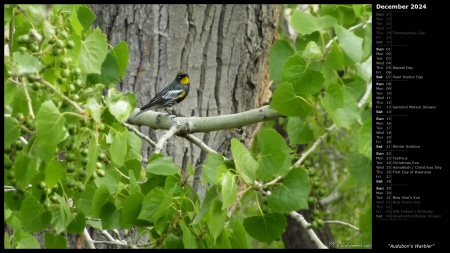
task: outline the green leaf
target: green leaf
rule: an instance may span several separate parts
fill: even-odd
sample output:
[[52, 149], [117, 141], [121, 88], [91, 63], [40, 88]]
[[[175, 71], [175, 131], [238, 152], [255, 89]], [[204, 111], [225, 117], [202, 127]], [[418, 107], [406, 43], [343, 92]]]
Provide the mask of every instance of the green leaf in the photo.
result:
[[265, 180], [270, 180], [277, 176], [283, 176], [288, 173], [291, 162], [289, 155], [290, 150], [287, 146], [282, 136], [273, 129], [267, 129], [261, 131], [257, 136], [260, 152], [258, 156], [258, 168], [256, 172], [258, 178]]
[[363, 123], [362, 127], [359, 130], [358, 139], [358, 143], [359, 153], [363, 154], [372, 161], [372, 120], [370, 119], [366, 119]]
[[130, 102], [135, 101], [135, 96], [129, 93], [125, 94], [125, 95], [118, 91], [114, 88], [110, 88], [108, 91], [108, 95], [106, 97], [106, 103], [107, 107], [112, 115], [114, 115], [116, 119], [120, 122], [125, 121], [127, 120], [130, 114], [135, 108]]
[[79, 66], [82, 71], [86, 73], [94, 73], [101, 74], [101, 68], [102, 64], [105, 59], [108, 52], [108, 47], [107, 41], [105, 33], [104, 35], [99, 28], [96, 28], [93, 33], [90, 34], [82, 43], [79, 59]]
[[338, 38], [339, 44], [343, 51], [354, 63], [358, 63], [361, 61], [363, 53], [362, 45], [363, 39], [355, 35], [354, 34], [343, 27], [339, 25], [335, 25], [335, 30]]
[[59, 142], [62, 141], [66, 133], [66, 129], [64, 128], [64, 124], [66, 120], [64, 116], [60, 113], [59, 109], [55, 106], [52, 100], [48, 100], [41, 105], [39, 110], [36, 116], [36, 140], [32, 148], [32, 149], [36, 155], [45, 160], [49, 161], [50, 159], [54, 159], [55, 155], [55, 150]]
[[360, 17], [362, 14], [364, 10], [364, 5], [362, 4], [353, 4], [352, 7], [354, 12], [356, 16], [356, 17]]
[[285, 177], [281, 183], [276, 187], [272, 191], [272, 193], [267, 199], [269, 207], [280, 213], [285, 213], [302, 209], [308, 209], [308, 205], [307, 201], [310, 191], [310, 182], [309, 177], [307, 173], [304, 169], [294, 167]]
[[357, 101], [353, 95], [350, 91], [344, 90], [339, 84], [333, 83], [328, 88], [326, 92], [324, 97], [320, 97], [322, 104], [333, 120], [334, 123], [339, 127], [343, 127], [350, 130], [351, 125], [360, 119], [359, 110], [357, 106]]
[[83, 212], [78, 212], [74, 219], [70, 222], [67, 228], [67, 230], [69, 233], [76, 234], [81, 234], [84, 230], [86, 226], [86, 218]]
[[170, 157], [160, 157], [156, 159], [149, 162], [145, 170], [143, 171], [148, 172], [150, 172], [154, 174], [161, 175], [171, 175], [176, 174], [179, 170], [178, 166], [177, 166], [172, 162], [172, 158]]
[[203, 165], [202, 172], [200, 178], [200, 179], [205, 185], [208, 183], [212, 185], [218, 184], [217, 183], [217, 171], [219, 166], [223, 164], [224, 160], [223, 156], [220, 154], [212, 153], [208, 153], [207, 156], [205, 164]]
[[99, 146], [94, 138], [92, 138], [89, 143], [88, 152], [87, 159], [88, 157], [88, 162], [86, 166], [86, 172], [85, 183], [87, 183], [91, 178], [95, 172], [97, 159], [99, 152]]
[[318, 59], [322, 57], [322, 52], [320, 48], [314, 41], [310, 41], [307, 45], [303, 53], [302, 52], [302, 57], [309, 59]]
[[356, 24], [359, 20], [357, 18], [353, 9], [351, 5], [345, 4], [324, 4], [320, 5], [320, 14], [323, 15], [329, 15], [337, 19], [337, 23], [341, 24], [346, 27], [349, 27]]
[[200, 210], [196, 215], [194, 219], [191, 224], [194, 225], [199, 223], [205, 215], [206, 214], [207, 214], [214, 200], [215, 200], [218, 198], [217, 187], [216, 185], [207, 190], [206, 195], [202, 203]]
[[[14, 99], [12, 102], [12, 106], [13, 110], [12, 115], [16, 115], [19, 113], [23, 113], [24, 115], [28, 115], [30, 114], [28, 106], [28, 102], [23, 88], [18, 88], [16, 93], [14, 95]], [[36, 112], [37, 100], [36, 96], [36, 92], [31, 91], [31, 89], [28, 89], [28, 93], [31, 100], [32, 107], [34, 111], [35, 112]]]
[[13, 247], [14, 248], [19, 240], [20, 240], [22, 234], [26, 232], [23, 232], [22, 229], [22, 225], [20, 221], [19, 217], [15, 216], [14, 215], [11, 221], [13, 229], [14, 228], [12, 237], [13, 239], [12, 243]]
[[125, 41], [121, 41], [118, 45], [111, 50], [110, 53], [114, 58], [116, 62], [116, 64], [118, 68], [118, 73], [121, 78], [125, 77], [126, 70], [128, 65], [129, 54], [128, 47], [127, 43]]
[[231, 246], [229, 238], [229, 234], [227, 230], [225, 229], [224, 229], [217, 239], [214, 245], [214, 248], [223, 249], [231, 249]]
[[[133, 173], [135, 175], [140, 176], [141, 171], [142, 169], [142, 165], [140, 160], [136, 159], [130, 159], [132, 160], [127, 160], [124, 164], [124, 166], [119, 168], [120, 171], [126, 175], [128, 174], [130, 177], [131, 180], [131, 173]], [[131, 190], [133, 187], [133, 183], [132, 185], [130, 180], [130, 187], [131, 185], [130, 192], [131, 194]], [[122, 178], [122, 183], [124, 179], [125, 178]], [[136, 185], [138, 189], [140, 187]], [[141, 189], [137, 190], [140, 191], [140, 190]]]
[[365, 92], [367, 85], [365, 82], [360, 79], [356, 79], [354, 80], [350, 80], [350, 82], [346, 82], [344, 85], [345, 91], [349, 93], [354, 97], [355, 101], [361, 99]]
[[356, 66], [357, 73], [364, 81], [369, 82], [372, 78], [372, 56], [370, 56], [366, 61], [359, 64]]
[[48, 162], [47, 161], [45, 168], [45, 181], [47, 185], [48, 188], [50, 189], [59, 182], [60, 179], [64, 176], [65, 176], [64, 171], [60, 162], [56, 160], [52, 160]]
[[141, 211], [143, 203], [144, 197], [143, 193], [138, 192], [137, 192], [130, 194], [127, 199], [124, 203], [122, 210], [122, 225], [123, 227], [128, 229], [133, 225], [137, 224], [138, 217]]
[[186, 225], [184, 221], [182, 220], [180, 220], [180, 226], [182, 230], [183, 234], [183, 240], [184, 248], [187, 249], [196, 249], [198, 248], [197, 241], [195, 236]]
[[102, 216], [102, 209], [105, 204], [110, 201], [111, 201], [112, 196], [108, 189], [106, 185], [100, 185], [95, 192], [95, 193], [92, 200], [92, 217], [95, 218], [101, 218]]
[[325, 59], [325, 66], [330, 69], [335, 70], [343, 70], [344, 68], [344, 62], [343, 53], [341, 49], [337, 43], [333, 42], [327, 55]]
[[295, 54], [295, 52], [287, 40], [277, 40], [272, 46], [270, 50], [269, 56], [270, 72], [270, 79], [273, 80], [281, 80], [281, 70], [283, 66], [283, 65], [289, 57]]
[[70, 24], [73, 29], [74, 33], [72, 34], [76, 34], [81, 36], [83, 29], [83, 27], [78, 17], [77, 12], [72, 12], [72, 14], [70, 18]]
[[21, 153], [15, 158], [14, 163], [13, 169], [18, 186], [19, 185], [24, 189], [26, 188], [37, 171], [38, 169], [38, 158], [34, 157], [30, 157], [23, 153]]
[[313, 105], [311, 101], [307, 98], [300, 94], [297, 94], [294, 90], [293, 84], [289, 82], [282, 82], [276, 89], [273, 94], [272, 101], [269, 107], [271, 109], [275, 109], [283, 115], [294, 117], [305, 117], [309, 114], [313, 112]]
[[247, 234], [244, 227], [240, 222], [236, 221], [234, 224], [233, 233], [230, 234], [230, 241], [232, 248], [242, 249], [244, 248], [248, 248]]
[[106, 170], [106, 175], [103, 177], [96, 177], [94, 181], [97, 186], [105, 185], [108, 188], [109, 192], [113, 192], [117, 190], [119, 185], [120, 179], [121, 181], [122, 176], [118, 171], [114, 170]]
[[[138, 161], [142, 160], [141, 152], [142, 146], [142, 138], [141, 138], [132, 132], [131, 131], [127, 131], [128, 135], [128, 139], [129, 151], [128, 149], [127, 155], [125, 159], [127, 161], [134, 160], [138, 160]], [[141, 167], [140, 169], [139, 167], [139, 173], [140, 171]]]
[[158, 210], [161, 206], [165, 198], [165, 195], [163, 191], [159, 188], [154, 188], [156, 189], [151, 190], [144, 198], [141, 211], [138, 217], [138, 219], [154, 222], [155, 220], [153, 216]]
[[40, 232], [46, 228], [50, 223], [52, 216], [50, 212], [44, 209], [44, 208], [34, 197], [30, 196], [26, 196], [22, 203], [21, 210], [21, 219], [24, 231], [33, 233]]
[[330, 16], [324, 16], [319, 18], [315, 17], [308, 13], [303, 11], [294, 11], [291, 17], [292, 26], [298, 33], [309, 34], [315, 31], [319, 31], [333, 26], [336, 24], [336, 19]]
[[58, 201], [59, 205], [52, 206], [51, 205], [50, 210], [52, 213], [52, 220], [51, 222], [55, 229], [56, 233], [60, 233], [67, 230], [68, 223], [73, 219], [73, 215], [67, 203], [66, 199], [65, 199], [56, 193], [54, 193]]
[[4, 249], [11, 249], [10, 241], [10, 237], [8, 233], [9, 232], [4, 232]]
[[66, 239], [62, 236], [58, 235], [54, 235], [51, 233], [45, 233], [44, 237], [45, 247], [47, 249], [66, 249], [67, 247], [67, 243]]
[[214, 241], [216, 241], [218, 237], [222, 232], [224, 228], [224, 225], [228, 217], [227, 214], [227, 210], [223, 210], [222, 205], [222, 204], [219, 200], [215, 199], [212, 203], [210, 211], [210, 217], [214, 217], [208, 221], [208, 227], [214, 239]]
[[16, 64], [12, 66], [11, 71], [14, 75], [22, 75], [33, 74], [39, 72], [44, 68], [44, 64], [41, 63], [39, 59], [25, 52], [14, 52], [13, 54], [14, 64]]
[[227, 207], [232, 206], [235, 202], [237, 198], [237, 186], [235, 178], [234, 180], [234, 175], [230, 172], [229, 171], [223, 176], [222, 181], [222, 200], [223, 202], [222, 209], [226, 209]]
[[244, 145], [237, 139], [233, 138], [231, 141], [231, 150], [235, 163], [236, 169], [240, 177], [247, 183], [252, 185], [256, 178], [256, 174], [257, 164], [253, 157]]
[[372, 24], [366, 24], [366, 26], [364, 30], [364, 34], [363, 51], [363, 59], [365, 59], [372, 55]]
[[184, 247], [183, 243], [183, 239], [177, 236], [176, 236], [172, 233], [168, 235], [164, 241], [165, 250], [166, 249], [181, 249]]
[[265, 242], [269, 244], [276, 239], [281, 236], [287, 224], [286, 219], [284, 215], [279, 213], [269, 213], [262, 216], [255, 216], [249, 217], [244, 219], [243, 225], [248, 234], [252, 237], [261, 242]]
[[101, 220], [103, 229], [114, 229], [121, 228], [121, 219], [122, 215], [119, 209], [111, 202], [106, 202], [103, 206], [101, 211], [102, 213]]
[[[11, 82], [5, 81], [4, 82], [4, 105], [5, 107], [11, 103], [13, 101], [17, 91], [18, 90], [18, 86], [10, 83]], [[6, 69], [6, 66], [5, 67]]]
[[98, 123], [102, 123], [101, 118], [102, 111], [103, 107], [97, 100], [97, 99], [93, 97], [89, 97], [87, 100], [86, 106], [90, 115], [91, 115], [94, 120]]
[[141, 190], [136, 178], [133, 171], [131, 169], [129, 172], [130, 184], [129, 182], [130, 187], [129, 190], [129, 194], [131, 195], [135, 193], [141, 193]]
[[321, 73], [316, 71], [312, 70], [312, 65], [306, 62], [299, 55], [295, 55], [288, 58], [284, 65], [281, 73], [283, 82], [289, 82], [293, 84], [294, 90], [296, 95], [301, 95], [308, 96], [313, 95], [319, 92], [322, 88], [324, 79]]
[[16, 249], [41, 249], [41, 247], [39, 243], [35, 237], [28, 233], [22, 233], [20, 237], [20, 239], [17, 244]]
[[372, 245], [372, 202], [370, 198], [366, 202], [369, 207], [367, 210], [360, 214], [359, 221], [359, 227], [362, 233], [358, 240], [358, 243], [362, 245]]
[[365, 185], [371, 185], [372, 181], [372, 160], [370, 160], [365, 156], [363, 154], [355, 153], [356, 154], [352, 154], [347, 162], [348, 167], [353, 180], [360, 186]]
[[93, 22], [96, 18], [96, 16], [89, 7], [85, 6], [81, 6], [78, 8], [77, 15], [78, 19], [80, 23], [83, 27], [84, 29], [82, 30], [89, 30], [91, 27], [93, 23]]
[[168, 192], [165, 192], [164, 200], [161, 202], [159, 207], [154, 214], [153, 217], [154, 220], [158, 220], [160, 218], [165, 215], [167, 215], [168, 210], [171, 206], [173, 201], [173, 190], [169, 190]]
[[[79, 66], [79, 62], [80, 60], [79, 58], [82, 46], [82, 41], [80, 35], [73, 32], [67, 40], [68, 41], [70, 40], [74, 42], [74, 47], [71, 49], [66, 51], [66, 57], [68, 57], [72, 59], [73, 60], [72, 62], [73, 66]], [[85, 72], [83, 72], [82, 74], [84, 77]]]
[[119, 67], [115, 58], [111, 54], [111, 52], [109, 52], [106, 57], [101, 66], [101, 74], [97, 74], [95, 73], [89, 74], [89, 78], [91, 83], [101, 83], [105, 84], [109, 86], [115, 82], [120, 81], [119, 75], [118, 70], [119, 72]]
[[4, 5], [4, 23], [5, 25], [9, 23], [11, 20], [13, 16], [13, 6], [9, 5], [8, 7], [8, 5]]
[[83, 191], [80, 195], [80, 197], [76, 205], [77, 210], [86, 214], [86, 215], [90, 215], [92, 210], [92, 204], [94, 196], [94, 194], [96, 191], [95, 187], [91, 184], [85, 184], [85, 191]]
[[20, 135], [20, 131], [17, 124], [15, 122], [11, 117], [4, 117], [4, 149], [9, 148], [12, 143], [15, 143], [16, 139], [17, 141]]
[[128, 133], [126, 132], [117, 132], [113, 139], [110, 150], [111, 152], [111, 158], [115, 165], [119, 167], [123, 165], [126, 155], [127, 151], [126, 153], [128, 138]]
[[314, 134], [310, 128], [308, 123], [305, 121], [297, 117], [290, 117], [287, 126], [287, 131], [291, 145], [294, 144], [306, 144], [312, 142], [314, 138]]

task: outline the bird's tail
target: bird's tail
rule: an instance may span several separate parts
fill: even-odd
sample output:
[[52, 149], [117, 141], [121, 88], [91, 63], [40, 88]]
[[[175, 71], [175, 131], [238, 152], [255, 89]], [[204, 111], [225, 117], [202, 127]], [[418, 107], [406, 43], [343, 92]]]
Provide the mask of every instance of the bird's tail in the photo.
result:
[[140, 115], [142, 113], [146, 111], [147, 110], [140, 110], [137, 114], [132, 117], [128, 119], [129, 120], [127, 121], [132, 120], [136, 117]]

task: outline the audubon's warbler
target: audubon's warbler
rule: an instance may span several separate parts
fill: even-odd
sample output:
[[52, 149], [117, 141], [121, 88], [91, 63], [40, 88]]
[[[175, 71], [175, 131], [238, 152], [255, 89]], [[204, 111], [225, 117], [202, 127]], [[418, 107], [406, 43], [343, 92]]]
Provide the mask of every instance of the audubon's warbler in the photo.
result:
[[163, 107], [170, 115], [175, 113], [171, 110], [167, 110], [172, 106], [179, 103], [185, 99], [189, 92], [190, 80], [187, 72], [180, 70], [177, 74], [175, 80], [173, 81], [161, 91], [152, 98], [149, 103], [142, 107], [138, 113], [130, 119], [133, 119], [142, 113], [153, 107]]

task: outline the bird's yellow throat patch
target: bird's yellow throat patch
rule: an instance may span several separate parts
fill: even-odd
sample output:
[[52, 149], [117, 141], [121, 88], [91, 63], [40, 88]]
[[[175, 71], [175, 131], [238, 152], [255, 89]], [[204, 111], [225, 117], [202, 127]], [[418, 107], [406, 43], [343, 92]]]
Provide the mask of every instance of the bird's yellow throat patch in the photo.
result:
[[187, 76], [183, 77], [180, 81], [181, 84], [185, 85], [189, 84], [189, 78], [190, 77]]

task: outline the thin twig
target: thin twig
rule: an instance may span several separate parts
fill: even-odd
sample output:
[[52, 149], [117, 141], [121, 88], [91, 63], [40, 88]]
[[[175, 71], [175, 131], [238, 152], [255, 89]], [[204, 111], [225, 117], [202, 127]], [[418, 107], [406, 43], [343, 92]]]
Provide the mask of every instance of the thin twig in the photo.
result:
[[348, 223], [342, 221], [334, 220], [325, 220], [324, 223], [333, 224], [343, 225], [344, 226], [349, 227], [357, 231], [361, 232], [361, 230], [357, 227]]
[[302, 215], [294, 211], [290, 212], [289, 215], [297, 221], [302, 227], [306, 229], [307, 234], [309, 235], [311, 239], [316, 245], [319, 249], [328, 249], [328, 247], [321, 242], [320, 238], [319, 238], [311, 227], [310, 223], [308, 223]]
[[372, 89], [372, 80], [368, 85], [364, 94], [360, 101], [358, 103], [358, 107], [360, 108], [364, 105], [370, 94]]
[[128, 244], [120, 241], [115, 240], [117, 241], [93, 241], [94, 244], [100, 244], [113, 245], [128, 246]]
[[[210, 147], [206, 144], [203, 141], [192, 134], [187, 134], [187, 135], [182, 137], [186, 138], [186, 139], [191, 142], [197, 146], [202, 150], [208, 153], [213, 153], [217, 154], [219, 152], [217, 152]], [[228, 159], [224, 157], [224, 159], [225, 159], [227, 160]]]
[[63, 99], [73, 106], [73, 107], [77, 109], [79, 113], [84, 113], [84, 110], [74, 101], [67, 97], [57, 89], [50, 83], [43, 79], [43, 78], [30, 75], [29, 77], [33, 79], [35, 81], [37, 81], [43, 84], [51, 89], [56, 93]]
[[174, 124], [176, 125], [172, 125], [172, 126], [160, 139], [156, 145], [155, 149], [154, 154], [158, 154], [162, 151], [164, 143], [177, 132], [178, 128], [178, 125]]
[[28, 92], [26, 85], [23, 79], [21, 80], [23, 81], [19, 82], [11, 78], [8, 78], [9, 81], [14, 83], [23, 87], [25, 96], [26, 98], [27, 104], [29, 111], [30, 116], [34, 119], [35, 117], [33, 110], [31, 99]]
[[[354, 26], [349, 28], [348, 31], [352, 31], [355, 30], [360, 27], [365, 27], [368, 23], [372, 23], [372, 16], [370, 16], [368, 20], [366, 22], [362, 23], [360, 23]], [[336, 36], [330, 40], [325, 47], [328, 49], [331, 45], [337, 38], [337, 36]]]
[[91, 237], [87, 230], [87, 229], [85, 226], [83, 233], [83, 235], [85, 239], [86, 245], [87, 243], [88, 248], [92, 249], [96, 249], [95, 244], [94, 246], [94, 242]]
[[26, 140], [25, 139], [23, 136], [20, 136], [19, 138], [22, 143], [26, 145], [27, 143], [28, 145], [28, 141]]
[[121, 124], [129, 130], [133, 132], [137, 135], [145, 140], [153, 147], [157, 146], [156, 145], [156, 143], [148, 137], [135, 128], [131, 125], [125, 122], [121, 122], [123, 123]]
[[116, 167], [113, 168], [122, 176], [128, 180], [130, 180], [130, 178], [126, 175], [121, 172], [121, 171]]

